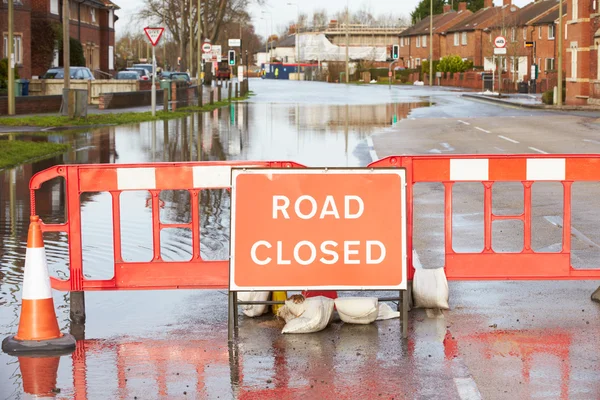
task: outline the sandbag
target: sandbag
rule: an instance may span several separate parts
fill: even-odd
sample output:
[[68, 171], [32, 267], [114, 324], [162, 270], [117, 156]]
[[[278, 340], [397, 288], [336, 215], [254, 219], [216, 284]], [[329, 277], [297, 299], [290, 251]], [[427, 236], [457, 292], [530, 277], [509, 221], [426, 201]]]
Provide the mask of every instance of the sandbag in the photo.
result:
[[375, 321], [378, 315], [378, 299], [375, 297], [346, 297], [344, 298], [338, 298], [334, 300], [338, 314], [343, 322], [355, 324], [369, 324]]
[[443, 268], [430, 269], [420, 268], [416, 268], [413, 280], [413, 295], [415, 308], [445, 309], [449, 309], [448, 301], [449, 295], [448, 283]]
[[398, 311], [393, 311], [391, 307], [386, 303], [379, 303], [378, 310], [378, 314], [376, 320], [385, 320], [389, 319], [398, 318], [400, 317], [400, 312]]
[[333, 313], [334, 304], [334, 300], [323, 296], [317, 296], [308, 298], [301, 302], [294, 301], [293, 299], [287, 299], [285, 305], [279, 309], [278, 315], [286, 320], [286, 324], [281, 333], [311, 333], [320, 331], [326, 328], [331, 321]]
[[[259, 291], [255, 292], [238, 292], [237, 297], [239, 301], [266, 301], [269, 299], [270, 293], [269, 291]], [[241, 305], [242, 310], [245, 315], [250, 317], [254, 317], [262, 315], [268, 310], [268, 305]]]

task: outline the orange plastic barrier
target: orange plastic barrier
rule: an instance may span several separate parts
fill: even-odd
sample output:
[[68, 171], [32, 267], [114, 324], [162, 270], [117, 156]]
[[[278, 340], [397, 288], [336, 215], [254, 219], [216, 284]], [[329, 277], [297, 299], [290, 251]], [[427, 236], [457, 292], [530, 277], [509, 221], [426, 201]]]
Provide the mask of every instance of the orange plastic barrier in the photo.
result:
[[[230, 189], [231, 167], [238, 166], [273, 168], [296, 168], [304, 166], [293, 162], [266, 161], [262, 162], [232, 162], [218, 161], [210, 162], [153, 163], [149, 164], [112, 164], [58, 165], [40, 172], [33, 176], [30, 181], [31, 199], [31, 214], [35, 215], [35, 192], [43, 183], [62, 176], [66, 181], [67, 221], [63, 224], [41, 224], [42, 230], [68, 233], [70, 279], [64, 281], [51, 276], [52, 287], [57, 290], [68, 291], [153, 289], [202, 288], [220, 289], [228, 288], [229, 261], [203, 261], [200, 252], [200, 218], [198, 201], [191, 201], [191, 223], [167, 224], [160, 222], [160, 206], [159, 195], [162, 190], [188, 190], [191, 199], [199, 199], [201, 189]], [[114, 276], [110, 279], [84, 279], [83, 272], [80, 197], [83, 192], [110, 192], [112, 199], [114, 265]], [[146, 190], [151, 194], [153, 238], [153, 259], [148, 262], [125, 262], [122, 257], [120, 214], [128, 210], [121, 210], [119, 199], [121, 193], [130, 190]], [[191, 261], [166, 262], [162, 259], [160, 242], [161, 230], [170, 228], [189, 228], [192, 233], [193, 253]]]
[[[420, 182], [442, 182], [445, 190], [444, 206], [445, 242], [445, 272], [448, 279], [455, 280], [575, 280], [600, 279], [600, 270], [575, 269], [570, 265], [571, 249], [571, 189], [574, 182], [583, 181], [600, 181], [600, 155], [529, 155], [456, 155], [416, 156], [390, 156], [372, 163], [368, 167], [405, 167], [407, 172], [407, 220], [408, 276], [411, 280], [414, 275], [413, 255], [410, 250], [413, 246], [414, 206], [413, 185]], [[481, 182], [484, 188], [484, 248], [482, 252], [472, 253], [457, 253], [452, 248], [452, 187], [457, 182]], [[561, 182], [563, 189], [563, 230], [561, 251], [554, 253], [535, 252], [531, 247], [532, 224], [532, 184], [543, 181]], [[492, 221], [512, 219], [524, 221], [524, 245], [522, 252], [508, 253], [497, 253], [492, 248]], [[495, 182], [522, 182], [524, 191], [524, 209], [521, 215], [497, 215], [492, 212], [492, 188]]]

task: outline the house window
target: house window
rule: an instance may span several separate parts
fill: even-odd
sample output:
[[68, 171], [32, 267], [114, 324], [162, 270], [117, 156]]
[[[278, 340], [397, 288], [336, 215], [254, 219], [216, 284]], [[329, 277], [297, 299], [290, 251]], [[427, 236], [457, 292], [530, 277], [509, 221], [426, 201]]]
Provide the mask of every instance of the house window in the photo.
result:
[[467, 45], [467, 32], [462, 32], [462, 41], [461, 39], [462, 45]]
[[545, 67], [545, 71], [551, 71], [555, 69], [555, 59], [553, 58], [546, 58], [545, 60], [546, 62]]
[[[14, 47], [13, 49], [15, 57], [15, 64], [20, 65], [23, 63], [22, 58], [23, 54], [22, 41], [22, 34], [14, 34], [13, 39]], [[8, 33], [5, 33], [3, 43], [3, 58], [8, 58]]]
[[91, 21], [92, 23], [96, 23], [96, 9], [94, 8], [90, 8], [90, 15]]
[[420, 42], [421, 38], [422, 37], [418, 36], [416, 38], [416, 47], [419, 48], [420, 48]]
[[108, 18], [108, 22], [109, 28], [114, 28], [114, 19], [113, 10], [109, 10]]
[[404, 38], [401, 38], [400, 41], [400, 47], [404, 47]]
[[53, 58], [52, 67], [58, 67], [59, 65], [59, 42], [57, 41], [54, 42]]
[[454, 46], [459, 46], [459, 41], [460, 39], [459, 34], [460, 33], [456, 32], [454, 34]]
[[422, 47], [427, 47], [427, 36], [425, 35], [423, 35], [422, 40]]
[[542, 37], [542, 26], [539, 26], [538, 29], [538, 39], [541, 39]]
[[555, 39], [555, 26], [553, 25], [548, 25], [548, 39], [552, 39], [551, 40]]
[[512, 42], [516, 42], [517, 40], [517, 30], [514, 26], [512, 29], [511, 27], [511, 40]]
[[524, 26], [523, 31], [523, 39], [526, 40], [527, 38], [527, 30]]
[[59, 13], [59, 1], [57, 0], [50, 0], [50, 13], [53, 14], [58, 15]]
[[578, 1], [580, 0], [572, 0], [572, 20], [577, 20], [578, 18]]
[[[114, 70], [114, 48], [113, 46], [109, 46], [108, 49], [108, 67], [109, 71], [112, 70]], [[286, 58], [287, 60], [287, 55]]]

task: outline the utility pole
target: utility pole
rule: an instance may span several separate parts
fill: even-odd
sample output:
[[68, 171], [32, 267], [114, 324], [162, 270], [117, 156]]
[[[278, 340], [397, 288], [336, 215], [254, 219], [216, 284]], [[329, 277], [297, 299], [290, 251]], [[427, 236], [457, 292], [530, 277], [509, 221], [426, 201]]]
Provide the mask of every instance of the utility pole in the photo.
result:
[[202, 84], [201, 83], [201, 68], [203, 69], [202, 57], [201, 50], [202, 43], [201, 38], [202, 32], [201, 9], [201, 0], [197, 0], [197, 23], [198, 27], [197, 36], [197, 67], [196, 74], [198, 85]]
[[64, 107], [66, 107], [66, 114], [64, 114], [64, 110], [62, 115], [70, 115], [70, 105], [68, 99], [68, 92], [70, 88], [70, 36], [69, 32], [70, 22], [70, 16], [69, 18], [70, 11], [69, 0], [63, 0], [63, 58], [64, 76], [63, 99], [64, 97], [64, 91], [67, 90], [67, 97], [65, 102], [64, 100]]
[[430, 26], [429, 31], [430, 29], [429, 58], [429, 86], [432, 86], [433, 82], [433, 27], [433, 0], [430, 0]]
[[558, 44], [558, 87], [557, 94], [558, 96], [557, 103], [558, 107], [563, 105], [563, 89], [562, 85], [563, 77], [563, 28], [563, 0], [559, 0], [559, 17], [558, 38], [557, 36]]
[[300, 45], [299, 36], [299, 7], [298, 3], [286, 3], [289, 5], [295, 5], [297, 9], [297, 15], [296, 30], [295, 35], [296, 50], [297, 56], [296, 54], [298, 80], [300, 80], [300, 56], [299, 43]]
[[14, 23], [14, 11], [13, 0], [8, 0], [8, 47], [7, 51], [8, 57], [8, 115], [15, 115], [16, 111], [15, 104], [15, 82], [14, 67], [15, 63], [14, 48], [14, 39], [13, 35]]
[[349, 7], [348, 2], [347, 0], [346, 17], [346, 46], [345, 63], [346, 61], [345, 70], [345, 79], [346, 83], [349, 83]]
[[190, 40], [190, 54], [189, 61], [190, 79], [193, 75], [193, 41], [194, 37], [193, 30], [193, 14], [192, 10], [193, 6], [193, 0], [189, 0], [189, 18]]

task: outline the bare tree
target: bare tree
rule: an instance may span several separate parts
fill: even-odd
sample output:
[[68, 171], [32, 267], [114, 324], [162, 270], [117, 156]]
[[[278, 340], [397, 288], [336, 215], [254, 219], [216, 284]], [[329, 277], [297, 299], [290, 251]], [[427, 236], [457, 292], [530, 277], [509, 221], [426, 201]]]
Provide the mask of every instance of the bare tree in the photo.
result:
[[328, 15], [326, 9], [322, 9], [318, 10], [315, 10], [313, 13], [311, 24], [313, 28], [320, 28], [326, 26], [328, 22]]

